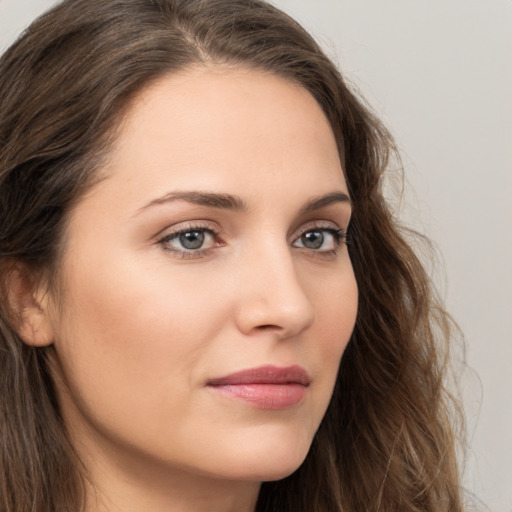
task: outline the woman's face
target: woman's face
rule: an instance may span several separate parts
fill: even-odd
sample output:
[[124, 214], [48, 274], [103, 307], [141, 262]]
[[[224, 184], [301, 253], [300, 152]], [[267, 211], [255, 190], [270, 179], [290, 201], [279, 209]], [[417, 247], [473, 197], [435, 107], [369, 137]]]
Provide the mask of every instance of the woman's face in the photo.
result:
[[309, 93], [288, 81], [260, 71], [217, 67], [200, 67], [163, 78], [142, 92], [131, 105], [105, 169], [107, 178], [94, 187], [72, 210], [65, 239], [58, 304], [49, 311], [54, 334], [56, 386], [66, 424], [86, 465], [114, 465], [128, 473], [149, 465], [189, 474], [234, 480], [258, 481], [282, 478], [296, 469], [305, 457], [330, 400], [341, 357], [353, 330], [357, 305], [357, 288], [344, 237], [352, 211], [336, 145], [325, 115]]

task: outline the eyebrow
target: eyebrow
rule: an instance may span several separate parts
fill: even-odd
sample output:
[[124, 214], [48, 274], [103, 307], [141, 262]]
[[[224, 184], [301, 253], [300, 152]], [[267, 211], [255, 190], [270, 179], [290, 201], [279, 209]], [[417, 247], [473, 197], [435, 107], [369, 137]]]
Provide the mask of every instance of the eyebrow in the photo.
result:
[[249, 209], [247, 203], [240, 198], [230, 194], [194, 191], [184, 191], [180, 192], [172, 192], [152, 201], [138, 211], [142, 211], [152, 206], [179, 200], [184, 200], [193, 204], [221, 209], [230, 210], [240, 212], [245, 212]]
[[320, 196], [314, 198], [309, 201], [301, 208], [300, 213], [303, 214], [311, 212], [328, 206], [335, 203], [343, 203], [351, 205], [351, 201], [349, 197], [346, 193], [342, 192], [333, 192], [328, 194]]
[[[248, 204], [242, 198], [230, 194], [196, 191], [179, 191], [169, 193], [148, 203], [148, 204], [139, 209], [139, 213], [155, 205], [159, 205], [179, 200], [184, 200], [190, 203], [203, 206], [245, 213], [249, 210]], [[317, 210], [335, 203], [345, 203], [350, 205], [351, 201], [348, 195], [343, 192], [333, 192], [328, 194], [316, 197], [308, 201], [300, 210], [300, 214], [308, 213]]]

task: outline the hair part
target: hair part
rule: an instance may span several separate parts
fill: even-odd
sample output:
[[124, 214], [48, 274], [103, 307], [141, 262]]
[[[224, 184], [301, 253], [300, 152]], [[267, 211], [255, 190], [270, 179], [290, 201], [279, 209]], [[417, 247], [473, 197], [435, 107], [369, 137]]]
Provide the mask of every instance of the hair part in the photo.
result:
[[328, 512], [346, 510], [429, 512], [462, 510], [448, 395], [444, 386], [445, 354], [450, 334], [450, 321], [432, 292], [429, 279], [388, 209], [382, 193], [382, 176], [396, 148], [388, 132], [346, 85], [338, 71], [307, 32], [285, 14], [261, 0], [65, 0], [32, 24], [0, 60], [0, 219], [0, 268], [2, 279], [0, 315], [0, 512], [60, 512], [84, 509], [86, 477], [70, 443], [59, 412], [48, 363], [52, 347], [36, 348], [23, 343], [16, 331], [8, 305], [8, 271], [15, 262], [34, 272], [46, 272], [49, 285], [55, 284], [68, 216], [74, 205], [102, 176], [102, 165], [116, 135], [116, 129], [135, 95], [159, 77], [199, 64], [225, 64], [265, 70], [285, 78], [307, 89], [321, 106], [336, 136], [354, 209], [349, 231], [351, 258], [359, 289], [359, 310], [354, 333], [344, 355], [332, 401], [303, 466], [285, 480], [263, 483], [257, 507], [260, 512]]

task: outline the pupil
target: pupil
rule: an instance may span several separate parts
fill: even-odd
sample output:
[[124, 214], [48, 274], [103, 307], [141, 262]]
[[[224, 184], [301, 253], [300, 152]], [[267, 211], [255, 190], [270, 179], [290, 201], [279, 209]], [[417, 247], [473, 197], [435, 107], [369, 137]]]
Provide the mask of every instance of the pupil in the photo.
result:
[[189, 249], [198, 249], [203, 245], [205, 236], [203, 232], [197, 231], [190, 231], [192, 232], [183, 233], [179, 235], [180, 242], [184, 248]]
[[302, 242], [305, 247], [312, 249], [316, 249], [320, 248], [323, 244], [324, 240], [324, 235], [320, 232], [316, 231], [312, 231], [302, 235]]

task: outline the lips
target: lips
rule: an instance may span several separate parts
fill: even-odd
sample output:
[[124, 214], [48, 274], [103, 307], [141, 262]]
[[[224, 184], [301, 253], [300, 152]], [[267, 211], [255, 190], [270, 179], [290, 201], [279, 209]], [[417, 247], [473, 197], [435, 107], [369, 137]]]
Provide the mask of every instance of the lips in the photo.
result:
[[310, 383], [310, 378], [306, 371], [300, 366], [279, 367], [269, 365], [245, 370], [209, 380], [207, 384], [208, 388], [228, 398], [243, 401], [254, 407], [262, 409], [275, 410], [291, 408], [302, 403], [307, 393], [307, 389]]

